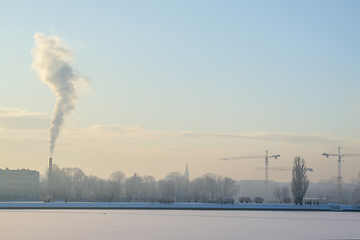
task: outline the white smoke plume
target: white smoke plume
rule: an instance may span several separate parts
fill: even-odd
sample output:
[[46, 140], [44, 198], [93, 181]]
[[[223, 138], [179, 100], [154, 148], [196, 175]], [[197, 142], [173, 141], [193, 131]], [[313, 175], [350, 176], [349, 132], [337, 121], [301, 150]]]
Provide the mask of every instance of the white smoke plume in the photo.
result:
[[60, 38], [55, 36], [47, 36], [42, 33], [37, 33], [34, 35], [35, 41], [35, 46], [31, 52], [34, 58], [32, 65], [31, 64], [32, 69], [36, 70], [39, 76], [44, 83], [49, 85], [57, 99], [53, 113], [53, 117], [51, 121], [50, 136], [50, 156], [52, 156], [55, 146], [56, 141], [59, 135], [61, 126], [64, 122], [64, 117], [68, 115], [76, 106], [76, 101], [79, 95], [79, 86], [87, 86], [87, 79], [80, 77], [77, 71], [73, 69], [71, 65], [73, 60], [72, 52], [68, 49]]

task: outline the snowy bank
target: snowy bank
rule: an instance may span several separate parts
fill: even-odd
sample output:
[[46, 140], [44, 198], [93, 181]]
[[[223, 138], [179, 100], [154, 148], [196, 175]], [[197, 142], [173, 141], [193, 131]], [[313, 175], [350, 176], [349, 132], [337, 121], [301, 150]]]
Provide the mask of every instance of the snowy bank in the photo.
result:
[[166, 204], [142, 202], [138, 203], [110, 202], [90, 202], [52, 202], [48, 203], [40, 202], [0, 202], [0, 209], [124, 209], [122, 210], [131, 209], [139, 209], [146, 210], [144, 209], [155, 210], [228, 210], [239, 210], [284, 211], [347, 211], [360, 212], [360, 205], [338, 205], [333, 203], [329, 204], [311, 205], [278, 204], [267, 204], [243, 203], [227, 204], [205, 203], [180, 203]]

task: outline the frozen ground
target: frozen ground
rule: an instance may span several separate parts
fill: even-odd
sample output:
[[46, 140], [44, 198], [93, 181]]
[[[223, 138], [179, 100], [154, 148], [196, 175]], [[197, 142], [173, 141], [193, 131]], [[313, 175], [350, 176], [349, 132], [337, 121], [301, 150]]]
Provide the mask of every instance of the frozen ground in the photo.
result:
[[0, 209], [140, 209], [170, 209], [193, 210], [265, 210], [286, 210], [325, 211], [360, 211], [360, 205], [341, 205], [331, 204], [309, 205], [279, 204], [264, 204], [246, 203], [224, 204], [180, 203], [169, 204], [149, 203], [126, 203], [122, 202], [116, 203], [97, 203], [71, 202], [67, 203], [61, 202], [53, 202], [49, 203], [37, 202], [0, 202]]
[[106, 210], [0, 210], [0, 239], [26, 239], [30, 240], [65, 239], [87, 240], [96, 239], [145, 239], [149, 240], [178, 239], [196, 240], [205, 239], [262, 239], [276, 240], [301, 239], [360, 239], [360, 215], [356, 212], [327, 212], [301, 211], [224, 211], [166, 210]]

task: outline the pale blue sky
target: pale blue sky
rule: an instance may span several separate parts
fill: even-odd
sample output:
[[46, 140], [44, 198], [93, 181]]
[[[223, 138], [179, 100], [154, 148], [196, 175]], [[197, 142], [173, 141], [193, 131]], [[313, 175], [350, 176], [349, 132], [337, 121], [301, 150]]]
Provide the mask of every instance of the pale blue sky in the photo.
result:
[[[350, 138], [356, 141], [348, 145], [356, 148], [360, 135], [358, 124], [360, 116], [360, 25], [360, 2], [352, 1], [142, 1], [1, 1], [0, 6], [0, 83], [0, 107], [21, 109], [32, 112], [51, 114], [55, 101], [49, 88], [40, 81], [30, 66], [33, 59], [30, 52], [34, 45], [34, 33], [39, 32], [64, 38], [74, 51], [75, 61], [73, 66], [91, 81], [89, 94], [80, 97], [77, 109], [67, 120], [65, 127], [88, 128], [95, 125], [125, 125], [151, 130], [186, 131], [219, 134], [236, 134], [246, 132], [273, 132], [285, 134], [329, 134], [335, 138]], [[233, 154], [240, 155], [247, 154], [247, 148], [225, 145], [214, 159]], [[321, 153], [332, 149], [343, 142], [336, 142], [316, 149]], [[224, 144], [213, 140], [204, 140], [204, 149]], [[261, 151], [268, 145], [253, 142], [250, 148]], [[168, 144], [154, 141], [146, 142], [147, 146], [162, 146]], [[59, 148], [55, 154], [71, 155]], [[189, 143], [174, 143], [170, 144], [189, 146]], [[276, 151], [286, 151], [280, 145]], [[66, 136], [62, 132], [59, 141]], [[6, 132], [14, 138], [15, 133]], [[293, 152], [294, 156], [303, 152]]]

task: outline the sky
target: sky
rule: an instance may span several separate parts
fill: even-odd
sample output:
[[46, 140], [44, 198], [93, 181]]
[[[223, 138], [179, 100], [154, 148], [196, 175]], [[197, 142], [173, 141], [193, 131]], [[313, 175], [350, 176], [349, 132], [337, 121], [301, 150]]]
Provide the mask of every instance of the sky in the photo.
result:
[[[219, 161], [218, 158], [242, 156], [266, 150], [282, 157], [269, 160], [269, 167], [291, 167], [296, 155], [304, 158], [307, 166], [315, 170], [308, 175], [312, 182], [337, 176], [337, 157], [324, 158], [321, 153], [333, 151], [339, 146], [360, 150], [360, 130], [358, 123], [360, 116], [360, 14], [360, 2], [354, 1], [0, 1], [0, 149], [0, 168], [20, 169], [27, 168], [45, 172], [49, 156], [50, 126], [56, 98], [50, 87], [42, 81], [32, 65], [35, 60], [31, 52], [35, 47], [35, 34], [39, 33], [60, 38], [73, 55], [72, 67], [83, 77], [89, 80], [88, 89], [78, 96], [75, 109], [65, 118], [53, 154], [53, 162], [61, 167], [79, 167], [87, 174], [107, 178], [114, 171], [123, 171], [128, 177], [135, 173], [161, 179], [174, 170], [183, 174], [187, 163], [191, 179], [209, 172], [236, 179], [264, 179], [264, 172], [254, 168], [264, 167], [264, 158], [228, 161]], [[342, 168], [344, 182], [350, 182], [360, 171], [360, 157], [345, 157]], [[276, 181], [291, 181], [291, 172], [269, 171], [269, 179]], [[343, 150], [354, 154], [359, 151]]]

